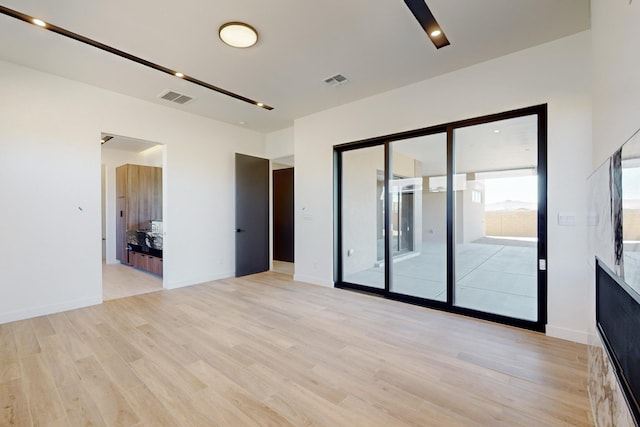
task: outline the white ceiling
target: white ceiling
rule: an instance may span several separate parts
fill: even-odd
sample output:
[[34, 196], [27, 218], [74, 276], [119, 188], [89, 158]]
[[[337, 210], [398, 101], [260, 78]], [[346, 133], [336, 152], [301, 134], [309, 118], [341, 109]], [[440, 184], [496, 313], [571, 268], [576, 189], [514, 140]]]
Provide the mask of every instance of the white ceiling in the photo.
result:
[[[537, 164], [537, 116], [531, 115], [454, 129], [455, 150], [454, 159], [456, 173], [465, 173], [535, 168]], [[392, 146], [393, 152], [398, 152], [421, 162], [422, 170], [422, 176], [433, 176], [446, 175], [447, 163], [446, 159], [447, 141], [445, 132], [394, 142]]]
[[[589, 28], [589, 0], [426, 0], [451, 42], [450, 46], [436, 50], [402, 0], [280, 0], [260, 1], [238, 0], [183, 0], [179, 2], [162, 0], [56, 0], [4, 0], [3, 5], [150, 61], [274, 107], [269, 111], [236, 100], [6, 16], [0, 14], [0, 59], [24, 65], [160, 104], [235, 124], [243, 122], [247, 128], [268, 132], [291, 126], [296, 118], [409, 84], [585, 30]], [[245, 21], [260, 32], [259, 44], [249, 49], [234, 49], [222, 44], [217, 35], [218, 26], [228, 21]], [[166, 88], [195, 97], [194, 101], [181, 106], [157, 98]], [[349, 83], [335, 87], [327, 86], [322, 80], [338, 73], [348, 77]]]
[[143, 140], [120, 136], [102, 134], [102, 137], [108, 136], [112, 136], [112, 138], [101, 144], [101, 150], [110, 150], [125, 151], [135, 153], [139, 153], [159, 145], [159, 144]]

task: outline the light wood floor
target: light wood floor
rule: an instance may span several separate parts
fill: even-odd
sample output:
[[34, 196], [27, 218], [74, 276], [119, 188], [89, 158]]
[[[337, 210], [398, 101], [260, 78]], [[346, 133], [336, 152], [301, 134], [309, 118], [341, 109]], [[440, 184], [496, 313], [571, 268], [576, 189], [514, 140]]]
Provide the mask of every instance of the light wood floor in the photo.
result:
[[224, 280], [171, 291], [163, 291], [110, 301], [97, 306], [0, 325], [0, 426], [299, 426], [592, 426], [586, 387], [586, 347], [537, 334], [351, 292], [297, 283], [284, 274], [270, 272], [244, 278]]
[[294, 263], [275, 260], [273, 260], [272, 263], [272, 271], [285, 274], [291, 276], [295, 275], [294, 274], [295, 268], [294, 269], [295, 265]]
[[157, 291], [163, 288], [162, 278], [153, 274], [128, 266], [120, 264], [107, 264], [103, 262], [102, 267], [103, 289], [103, 300], [109, 300], [137, 295]]

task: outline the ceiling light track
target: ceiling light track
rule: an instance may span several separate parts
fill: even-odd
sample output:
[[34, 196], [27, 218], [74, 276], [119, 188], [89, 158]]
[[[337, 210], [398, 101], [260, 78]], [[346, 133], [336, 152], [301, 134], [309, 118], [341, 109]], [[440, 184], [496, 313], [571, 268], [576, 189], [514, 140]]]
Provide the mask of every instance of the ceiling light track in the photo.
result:
[[195, 78], [149, 61], [99, 42], [81, 35], [25, 14], [0, 5], [0, 13], [28, 23], [33, 25], [37, 25], [45, 29], [66, 37], [102, 50], [161, 72], [175, 76], [192, 83], [219, 93], [267, 110], [273, 110], [273, 107], [216, 86]]
[[438, 49], [450, 45], [450, 43], [431, 11], [425, 2], [425, 0], [405, 0], [405, 3], [435, 46]]

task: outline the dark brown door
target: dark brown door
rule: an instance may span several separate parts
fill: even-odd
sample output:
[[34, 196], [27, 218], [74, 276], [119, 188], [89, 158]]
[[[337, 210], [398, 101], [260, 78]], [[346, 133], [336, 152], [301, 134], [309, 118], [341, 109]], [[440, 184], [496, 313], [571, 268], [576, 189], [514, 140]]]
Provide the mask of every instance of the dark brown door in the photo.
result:
[[237, 277], [269, 270], [269, 160], [240, 154], [236, 154], [235, 164], [236, 186], [236, 273]]
[[292, 168], [273, 170], [273, 259], [288, 262], [294, 262], [294, 169]]

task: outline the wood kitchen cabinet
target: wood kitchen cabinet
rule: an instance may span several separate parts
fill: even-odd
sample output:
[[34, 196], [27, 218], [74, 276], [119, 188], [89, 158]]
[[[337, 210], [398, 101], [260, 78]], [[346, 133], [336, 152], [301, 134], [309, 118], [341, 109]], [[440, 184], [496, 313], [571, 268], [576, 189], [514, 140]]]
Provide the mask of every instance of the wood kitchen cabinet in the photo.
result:
[[[116, 168], [116, 256], [122, 263], [134, 265], [131, 259], [133, 253], [127, 250], [127, 231], [148, 230], [152, 219], [162, 219], [162, 168], [129, 164], [126, 164]], [[148, 260], [138, 259], [134, 255], [134, 260], [141, 263]]]
[[162, 218], [162, 168], [128, 164], [116, 168], [116, 198], [123, 198], [126, 203], [125, 211], [123, 214], [126, 218], [126, 230], [142, 230], [149, 229], [150, 225], [149, 220]]
[[142, 253], [135, 251], [129, 251], [129, 263], [134, 267], [162, 276], [163, 272], [163, 262], [162, 258], [144, 253]]

